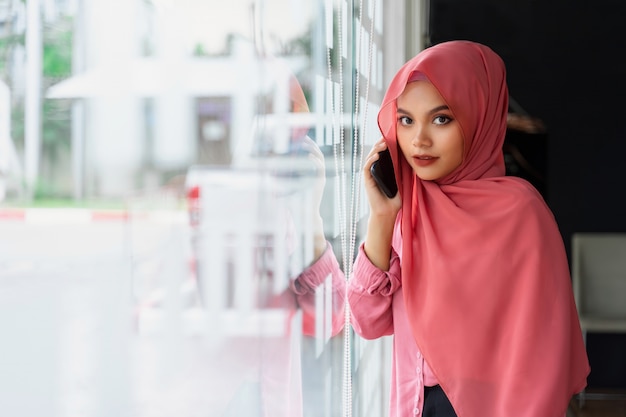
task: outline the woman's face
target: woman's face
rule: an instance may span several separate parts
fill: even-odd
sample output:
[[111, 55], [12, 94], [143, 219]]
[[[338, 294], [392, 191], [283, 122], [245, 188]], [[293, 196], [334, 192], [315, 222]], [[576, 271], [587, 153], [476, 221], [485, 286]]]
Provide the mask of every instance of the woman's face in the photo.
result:
[[460, 125], [453, 117], [452, 113], [435, 87], [429, 81], [416, 81], [408, 83], [404, 91], [397, 99], [397, 138], [399, 146], [405, 158], [420, 179], [433, 181], [443, 178], [460, 166], [463, 160], [464, 141]]

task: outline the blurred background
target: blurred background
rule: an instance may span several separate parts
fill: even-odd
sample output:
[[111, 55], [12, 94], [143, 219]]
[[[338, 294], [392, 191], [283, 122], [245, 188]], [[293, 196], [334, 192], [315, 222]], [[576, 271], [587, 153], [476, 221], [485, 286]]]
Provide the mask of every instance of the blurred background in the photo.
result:
[[9, 0], [0, 2], [1, 103], [0, 138], [0, 291], [2, 354], [0, 361], [0, 411], [14, 416], [292, 416], [381, 415], [387, 407], [385, 378], [377, 378], [389, 362], [388, 339], [369, 343], [355, 339], [346, 321], [342, 288], [349, 273], [313, 277], [306, 288], [294, 282], [316, 258], [315, 242], [326, 238], [342, 271], [352, 262], [364, 202], [357, 180], [361, 155], [378, 137], [375, 115], [385, 87], [385, 67], [398, 67], [406, 55], [395, 47], [386, 52], [387, 25], [398, 40], [402, 33], [384, 20], [403, 15], [399, 9], [388, 16], [382, 1], [233, 0], [226, 5], [218, 1], [124, 0], [105, 1]]
[[[364, 341], [347, 327], [341, 288], [363, 233], [368, 208], [360, 189], [360, 159], [380, 136], [375, 118], [387, 83], [402, 63], [427, 46], [450, 39], [474, 39], [493, 47], [506, 61], [512, 102], [505, 151], [508, 173], [530, 179], [556, 214], [570, 258], [572, 236], [577, 232], [625, 233], [622, 157], [626, 152], [626, 128], [618, 115], [623, 107], [626, 39], [620, 20], [626, 11], [622, 2], [607, 0], [588, 5], [556, 0], [519, 2], [488, 0], [232, 0], [227, 3], [209, 0], [0, 0], [0, 411], [11, 416], [171, 416], [380, 416], [386, 414], [390, 340]], [[621, 333], [601, 332], [588, 335], [592, 387], [626, 389], [626, 340]], [[306, 293], [295, 292], [293, 283], [314, 260], [319, 217], [343, 276], [321, 276]]]

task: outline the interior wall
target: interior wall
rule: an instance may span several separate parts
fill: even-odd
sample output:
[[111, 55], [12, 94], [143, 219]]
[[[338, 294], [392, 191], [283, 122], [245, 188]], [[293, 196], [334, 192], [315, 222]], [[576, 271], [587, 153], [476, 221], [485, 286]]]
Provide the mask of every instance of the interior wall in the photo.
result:
[[[546, 199], [557, 219], [569, 254], [571, 235], [576, 232], [626, 232], [626, 173], [624, 160], [626, 155], [626, 126], [623, 115], [626, 105], [626, 66], [623, 55], [626, 50], [626, 34], [623, 19], [626, 14], [626, 3], [616, 0], [599, 0], [595, 2], [570, 2], [563, 0], [534, 0], [521, 2], [510, 0], [430, 0], [430, 44], [452, 39], [469, 39], [488, 44], [506, 61], [511, 96], [530, 114], [541, 119], [547, 127], [547, 186]], [[626, 388], [626, 336], [611, 334], [589, 334], [588, 350], [592, 368], [589, 386]]]

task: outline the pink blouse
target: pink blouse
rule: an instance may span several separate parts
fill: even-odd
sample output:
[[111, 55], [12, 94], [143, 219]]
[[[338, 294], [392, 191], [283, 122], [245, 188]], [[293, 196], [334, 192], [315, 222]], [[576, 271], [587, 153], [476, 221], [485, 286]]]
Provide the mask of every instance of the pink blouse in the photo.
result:
[[348, 296], [351, 312], [351, 323], [356, 333], [366, 339], [374, 339], [388, 335], [393, 335], [393, 355], [392, 359], [389, 416], [394, 417], [414, 415], [418, 416], [422, 414], [424, 386], [437, 386], [437, 380], [415, 343], [407, 317], [403, 299], [400, 274], [400, 260], [397, 254], [393, 252], [389, 272], [383, 271], [373, 265], [367, 257], [361, 244], [354, 266], [352, 278], [348, 284]]
[[[389, 417], [421, 416], [424, 400], [424, 387], [438, 385], [437, 379], [419, 350], [414, 340], [405, 309], [400, 278], [400, 259], [397, 253], [393, 251], [389, 271], [383, 271], [372, 264], [366, 255], [361, 243], [354, 265], [353, 275], [347, 287], [351, 314], [351, 325], [357, 334], [366, 339], [374, 339], [393, 334], [393, 345], [389, 413]], [[333, 311], [333, 335], [338, 334], [342, 327], [343, 311], [341, 300], [344, 296], [345, 284], [344, 275], [335, 257], [332, 248], [329, 244], [323, 255], [292, 282], [292, 290], [297, 296], [300, 306], [305, 311], [305, 334], [313, 334], [315, 315], [306, 313], [314, 308], [312, 296], [319, 285], [331, 274], [332, 278], [334, 304]]]
[[[437, 379], [414, 342], [404, 306], [400, 276], [400, 258], [394, 251], [388, 273], [380, 270], [369, 261], [361, 244], [353, 269], [353, 276], [347, 287], [349, 292], [348, 299], [351, 310], [351, 324], [358, 335], [366, 339], [374, 339], [389, 335], [394, 336], [391, 377], [389, 417], [394, 417], [414, 415], [418, 416], [422, 414], [424, 386], [437, 386]], [[317, 287], [331, 274], [333, 285], [333, 297], [336, 302], [333, 311], [333, 334], [337, 334], [343, 326], [343, 309], [338, 301], [343, 298], [345, 287], [345, 277], [329, 244], [324, 254], [292, 283], [292, 290], [297, 296], [301, 307], [305, 311], [305, 334], [312, 334], [315, 319], [313, 314], [306, 314], [314, 309], [312, 305], [312, 295]]]

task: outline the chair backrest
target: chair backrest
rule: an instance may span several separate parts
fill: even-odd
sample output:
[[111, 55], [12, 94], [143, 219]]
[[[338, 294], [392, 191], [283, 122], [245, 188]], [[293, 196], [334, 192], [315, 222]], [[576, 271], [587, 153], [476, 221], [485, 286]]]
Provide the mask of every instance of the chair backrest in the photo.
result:
[[[575, 233], [572, 237], [572, 279], [578, 312], [582, 322], [586, 320], [608, 323], [605, 330], [617, 330], [626, 329], [626, 233]], [[589, 324], [587, 327], [594, 328], [593, 324]]]

